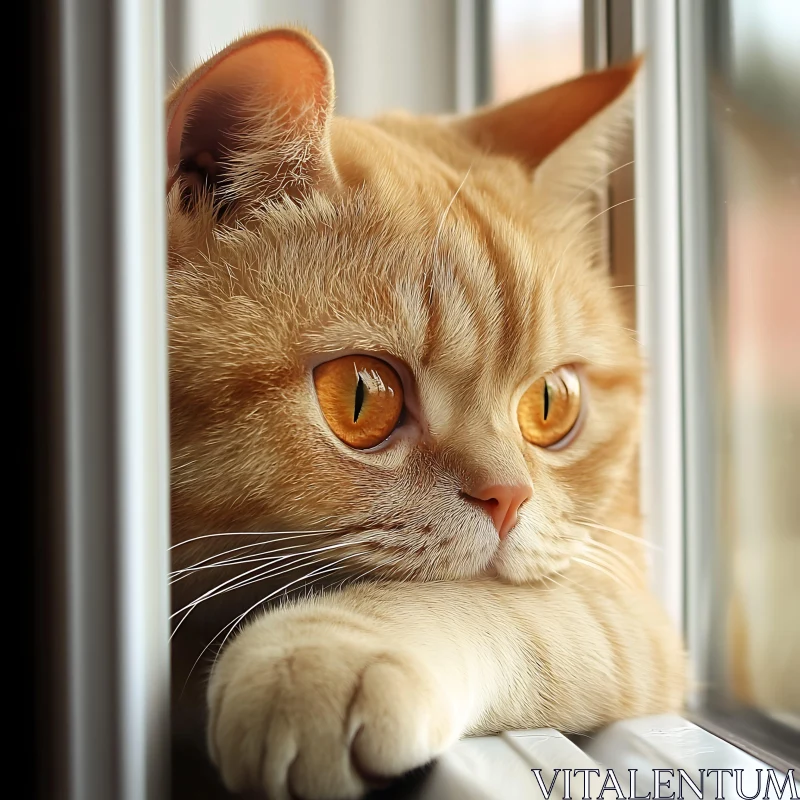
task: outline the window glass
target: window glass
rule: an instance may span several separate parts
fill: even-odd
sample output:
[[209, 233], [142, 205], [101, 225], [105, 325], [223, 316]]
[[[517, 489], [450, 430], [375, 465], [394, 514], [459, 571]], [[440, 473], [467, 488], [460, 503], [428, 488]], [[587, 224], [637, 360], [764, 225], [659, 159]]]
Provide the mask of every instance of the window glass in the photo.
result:
[[583, 72], [583, 29], [582, 0], [562, 0], [556, 3], [545, 0], [495, 0], [491, 5], [491, 49], [493, 88], [493, 100], [502, 102], [570, 78]]
[[731, 1], [728, 10], [728, 31], [719, 31], [729, 42], [720, 42], [718, 104], [712, 135], [722, 148], [713, 192], [722, 240], [714, 278], [722, 302], [715, 333], [722, 362], [719, 387], [718, 478], [721, 506], [720, 543], [729, 573], [720, 619], [714, 621], [726, 667], [709, 694], [712, 703], [735, 703], [755, 708], [772, 718], [800, 729], [800, 391], [800, 64], [800, 3]]

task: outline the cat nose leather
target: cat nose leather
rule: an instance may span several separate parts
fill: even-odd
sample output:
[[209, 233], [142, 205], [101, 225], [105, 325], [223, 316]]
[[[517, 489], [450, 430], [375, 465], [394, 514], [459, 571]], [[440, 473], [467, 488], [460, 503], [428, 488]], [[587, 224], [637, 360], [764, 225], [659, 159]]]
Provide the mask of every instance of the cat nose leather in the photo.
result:
[[503, 540], [516, 523], [519, 508], [532, 494], [531, 486], [524, 485], [513, 485], [495, 484], [464, 492], [466, 499], [483, 509], [491, 518], [501, 540]]

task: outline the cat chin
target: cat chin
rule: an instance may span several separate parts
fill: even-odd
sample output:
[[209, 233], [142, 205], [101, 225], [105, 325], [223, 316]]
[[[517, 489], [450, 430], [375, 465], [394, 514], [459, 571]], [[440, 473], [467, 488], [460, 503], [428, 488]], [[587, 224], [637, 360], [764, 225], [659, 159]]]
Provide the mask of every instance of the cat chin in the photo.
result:
[[489, 568], [493, 574], [484, 577], [492, 577], [514, 585], [527, 585], [540, 582], [548, 578], [557, 576], [569, 567], [570, 561], [568, 556], [554, 557], [539, 554], [533, 555], [526, 553], [504, 550], [500, 551]]
[[492, 563], [485, 568], [474, 577], [481, 579], [496, 579], [500, 577], [496, 566]]

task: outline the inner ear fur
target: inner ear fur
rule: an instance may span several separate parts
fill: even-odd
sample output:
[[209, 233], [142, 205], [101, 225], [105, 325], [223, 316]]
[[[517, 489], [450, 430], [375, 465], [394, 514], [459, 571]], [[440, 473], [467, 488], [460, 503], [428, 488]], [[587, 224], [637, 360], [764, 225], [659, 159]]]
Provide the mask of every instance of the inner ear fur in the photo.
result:
[[167, 124], [168, 192], [179, 182], [185, 195], [197, 192], [211, 192], [227, 204], [243, 197], [268, 200], [284, 193], [298, 198], [310, 189], [337, 185], [338, 179], [331, 152], [329, 130], [334, 100], [333, 70], [327, 54], [311, 35], [297, 28], [263, 30], [237, 40], [187, 76], [173, 91], [167, 102]]

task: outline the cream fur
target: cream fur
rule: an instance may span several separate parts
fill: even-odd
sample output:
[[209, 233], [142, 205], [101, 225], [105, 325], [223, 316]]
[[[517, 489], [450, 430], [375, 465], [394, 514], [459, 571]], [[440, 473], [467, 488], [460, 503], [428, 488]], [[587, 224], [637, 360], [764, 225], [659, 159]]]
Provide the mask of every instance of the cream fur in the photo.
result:
[[[606, 275], [594, 265], [597, 243], [587, 222], [594, 212], [592, 191], [610, 167], [610, 141], [628, 112], [625, 96], [583, 126], [532, 172], [517, 159], [487, 152], [452, 120], [393, 115], [369, 123], [333, 118], [298, 134], [315, 140], [296, 144], [268, 108], [248, 117], [223, 192], [228, 205], [222, 217], [207, 194], [188, 204], [182, 200], [180, 179], [169, 195], [174, 554], [176, 610], [253, 568], [253, 561], [219, 566], [223, 551], [240, 548], [227, 557], [288, 554], [297, 567], [197, 604], [175, 635], [175, 684], [180, 689], [195, 657], [221, 627], [266, 596], [276, 601], [307, 584], [327, 590], [270, 606], [222, 648], [208, 683], [208, 748], [229, 790], [265, 789], [271, 798], [358, 798], [378, 778], [389, 778], [429, 761], [461, 735], [540, 725], [585, 732], [622, 717], [680, 709], [685, 684], [682, 644], [648, 589], [635, 498], [641, 363]], [[397, 366], [406, 387], [409, 417], [386, 446], [373, 452], [351, 451], [329, 431], [316, 401], [309, 371], [320, 360], [353, 351], [381, 355]], [[563, 364], [578, 364], [589, 400], [581, 433], [562, 450], [541, 450], [524, 442], [516, 422], [516, 402], [536, 377]], [[509, 537], [501, 543], [487, 515], [461, 498], [460, 490], [484, 481], [531, 484], [534, 489]], [[291, 199], [253, 176], [259, 164], [273, 163], [261, 150], [277, 140], [291, 153], [322, 153], [336, 168], [309, 172]], [[178, 735], [197, 733], [202, 723], [202, 685], [194, 675], [176, 708]], [[178, 574], [204, 560], [208, 568]]]

